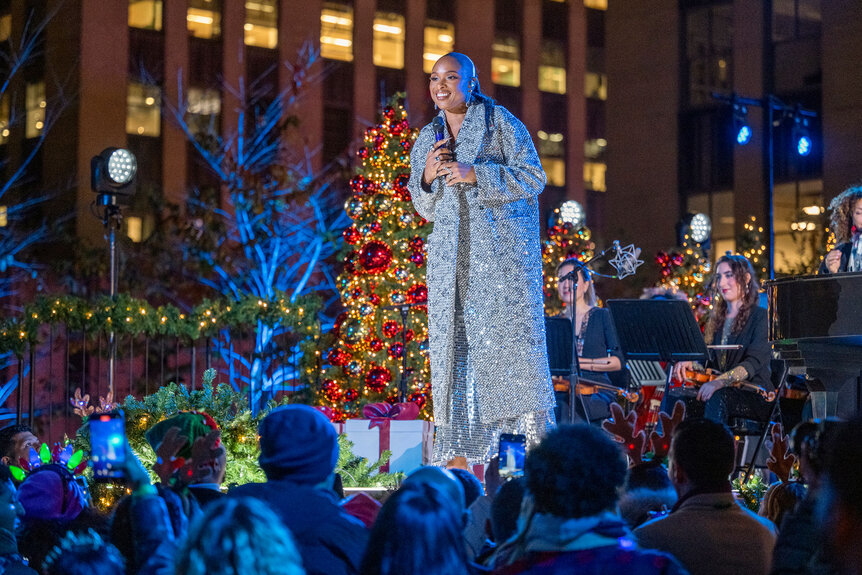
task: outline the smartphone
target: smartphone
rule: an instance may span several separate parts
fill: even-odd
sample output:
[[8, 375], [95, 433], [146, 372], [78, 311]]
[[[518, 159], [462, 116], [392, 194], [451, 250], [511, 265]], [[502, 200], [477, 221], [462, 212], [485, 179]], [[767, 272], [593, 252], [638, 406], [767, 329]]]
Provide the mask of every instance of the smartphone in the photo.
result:
[[123, 414], [118, 412], [95, 414], [89, 419], [89, 427], [91, 447], [90, 463], [94, 472], [94, 480], [99, 481], [105, 481], [124, 477], [123, 469], [125, 462], [125, 423]]
[[522, 434], [501, 434], [499, 445], [499, 474], [501, 478], [506, 479], [523, 476], [526, 451], [526, 436]]

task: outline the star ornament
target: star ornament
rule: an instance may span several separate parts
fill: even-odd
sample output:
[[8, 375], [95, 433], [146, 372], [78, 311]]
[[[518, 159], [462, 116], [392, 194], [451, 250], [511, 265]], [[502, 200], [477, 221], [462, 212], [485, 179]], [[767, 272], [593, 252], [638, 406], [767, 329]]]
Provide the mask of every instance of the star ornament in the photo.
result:
[[619, 280], [636, 273], [636, 268], [645, 262], [638, 259], [640, 253], [640, 249], [631, 244], [625, 247], [620, 247], [617, 241], [614, 246], [616, 253], [613, 259], [608, 262], [616, 269]]

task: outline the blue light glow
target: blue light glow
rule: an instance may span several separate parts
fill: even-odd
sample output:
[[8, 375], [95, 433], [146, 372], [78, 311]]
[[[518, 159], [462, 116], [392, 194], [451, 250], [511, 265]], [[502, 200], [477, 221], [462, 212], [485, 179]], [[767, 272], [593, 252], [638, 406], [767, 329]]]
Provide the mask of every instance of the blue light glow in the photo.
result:
[[747, 144], [750, 140], [752, 136], [752, 132], [749, 126], [744, 124], [739, 127], [737, 134], [736, 139], [738, 144], [743, 145]]
[[812, 145], [811, 139], [807, 136], [800, 136], [797, 141], [797, 153], [801, 156], [806, 156], [810, 154]]

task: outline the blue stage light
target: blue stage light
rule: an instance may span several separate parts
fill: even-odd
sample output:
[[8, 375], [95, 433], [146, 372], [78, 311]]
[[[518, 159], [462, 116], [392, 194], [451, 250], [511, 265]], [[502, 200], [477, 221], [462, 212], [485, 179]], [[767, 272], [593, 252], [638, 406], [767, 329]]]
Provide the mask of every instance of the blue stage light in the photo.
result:
[[811, 138], [805, 135], [801, 135], [797, 140], [796, 148], [798, 155], [802, 156], [806, 156], [810, 154], [812, 146]]
[[736, 137], [737, 144], [743, 145], [747, 144], [750, 140], [752, 136], [752, 132], [749, 126], [743, 123], [738, 129]]

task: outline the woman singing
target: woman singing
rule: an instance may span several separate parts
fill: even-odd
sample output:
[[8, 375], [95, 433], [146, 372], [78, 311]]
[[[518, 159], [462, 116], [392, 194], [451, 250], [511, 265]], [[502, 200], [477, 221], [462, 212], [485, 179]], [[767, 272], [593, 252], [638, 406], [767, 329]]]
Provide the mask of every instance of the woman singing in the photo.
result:
[[834, 198], [831, 202], [829, 207], [831, 211], [831, 228], [834, 232], [838, 245], [825, 256], [818, 273], [824, 275], [845, 272], [855, 272], [862, 271], [862, 226], [862, 187], [851, 187]]
[[436, 61], [428, 85], [444, 127], [443, 139], [435, 142], [433, 123], [422, 128], [411, 152], [412, 168], [409, 187], [416, 211], [435, 225], [426, 245], [431, 373], [436, 431], [434, 461], [438, 464], [462, 455], [472, 463], [487, 462], [496, 452], [499, 433], [523, 433], [533, 445], [554, 422], [554, 398], [547, 361], [543, 317], [542, 280], [537, 197], [545, 185], [546, 177], [529, 134], [521, 122], [481, 92], [474, 65], [467, 56], [453, 52]]
[[[612, 385], [607, 373], [622, 370], [622, 359], [616, 333], [608, 309], [596, 307], [597, 299], [590, 271], [578, 260], [573, 258], [564, 261], [557, 267], [558, 295], [565, 306], [562, 315], [571, 321], [574, 313], [574, 324], [581, 376], [586, 379]], [[575, 405], [581, 416], [590, 421], [603, 420], [609, 416], [609, 404], [617, 398], [610, 391], [598, 391], [589, 395], [581, 395], [582, 405]], [[557, 390], [558, 420], [567, 419], [568, 399], [568, 380], [554, 376], [553, 380]], [[577, 284], [573, 294], [573, 278], [568, 274], [577, 270]], [[584, 414], [584, 404], [588, 413]]]
[[[767, 310], [757, 306], [759, 287], [754, 269], [745, 257], [728, 253], [718, 260], [712, 282], [714, 306], [708, 315], [704, 336], [707, 344], [740, 345], [738, 350], [712, 350], [707, 367], [718, 371], [720, 375], [712, 381], [705, 383], [698, 389], [696, 398], [673, 391], [665, 395], [663, 410], [668, 413], [677, 399], [685, 400], [687, 416], [701, 416], [727, 424], [730, 417], [761, 420], [768, 417], [772, 405], [755, 391], [734, 386], [746, 381], [768, 392], [773, 389], [770, 377], [771, 348], [767, 338]], [[681, 362], [674, 365], [673, 376], [680, 382], [685, 378], [684, 371], [693, 367], [692, 362]]]

